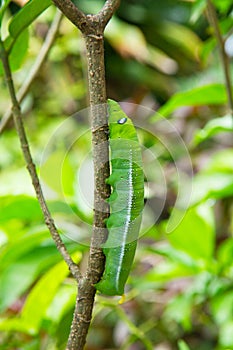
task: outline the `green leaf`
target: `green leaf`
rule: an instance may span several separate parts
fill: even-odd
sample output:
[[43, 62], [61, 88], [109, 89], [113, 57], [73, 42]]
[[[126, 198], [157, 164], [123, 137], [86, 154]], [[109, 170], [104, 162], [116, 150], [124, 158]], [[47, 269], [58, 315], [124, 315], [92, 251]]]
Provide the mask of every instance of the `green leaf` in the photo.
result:
[[190, 206], [195, 205], [210, 198], [215, 199], [224, 198], [233, 195], [233, 149], [227, 149], [222, 151], [218, 152], [214, 155], [212, 155], [211, 159], [207, 164], [204, 169], [200, 172], [194, 177], [193, 186], [192, 196]]
[[1, 289], [0, 290], [0, 312], [2, 312], [21, 296], [26, 290], [33, 282], [35, 278], [36, 274], [36, 270], [38, 266], [38, 260], [29, 259], [25, 258], [24, 261], [20, 261], [17, 263], [13, 264], [6, 269], [0, 276]]
[[193, 299], [191, 295], [189, 294], [181, 294], [172, 299], [168, 304], [166, 308], [163, 316], [169, 320], [173, 320], [178, 323], [182, 324], [182, 325], [186, 331], [191, 329], [191, 319], [193, 303]]
[[159, 284], [163, 284], [166, 282], [170, 282], [171, 280], [183, 277], [192, 276], [197, 274], [197, 269], [190, 268], [189, 266], [182, 265], [177, 262], [172, 261], [172, 262], [167, 259], [168, 260], [162, 261], [157, 266], [151, 270], [144, 276], [143, 280], [143, 282], [141, 278], [138, 280], [134, 279], [131, 283], [139, 290], [141, 291], [145, 291], [151, 288], [153, 288]]
[[[25, 323], [30, 325], [35, 331], [39, 330], [42, 320], [45, 316], [45, 314], [55, 295], [59, 287], [65, 278], [69, 273], [68, 268], [64, 260], [56, 265], [45, 274], [39, 281], [32, 290], [28, 296], [23, 308], [21, 316]], [[77, 253], [75, 261], [80, 260], [80, 253]]]
[[61, 150], [52, 153], [40, 167], [40, 176], [45, 184], [63, 198], [64, 194], [72, 195], [74, 191], [74, 177], [75, 175], [69, 160], [66, 156], [65, 151]]
[[77, 289], [75, 284], [69, 285], [68, 284], [60, 287], [55, 296], [46, 313], [46, 319], [54, 321], [52, 322], [58, 324], [67, 312], [72, 309], [75, 304], [75, 301], [77, 293]]
[[[10, 37], [7, 38], [4, 43], [6, 50], [9, 51], [9, 48], [13, 47], [12, 48], [9, 55], [9, 61], [12, 72], [20, 68], [25, 57], [27, 52], [29, 41], [29, 34], [28, 29], [26, 29], [22, 32], [21, 32], [19, 36], [14, 40]], [[0, 73], [2, 76], [3, 72], [3, 69], [2, 62], [0, 62]]]
[[6, 222], [12, 219], [18, 219], [22, 221], [37, 221], [42, 222], [43, 218], [41, 210], [39, 205], [37, 199], [29, 196], [20, 195], [18, 196], [9, 196], [1, 197], [0, 206], [0, 222]]
[[179, 350], [190, 350], [190, 349], [186, 343], [182, 340], [179, 340], [178, 343]]
[[7, 9], [8, 6], [11, 0], [3, 0], [1, 1], [0, 12], [0, 28], [1, 26], [2, 19], [6, 9]]
[[218, 1], [220, 0], [213, 0], [213, 2], [215, 6], [222, 14], [226, 14], [230, 9], [231, 11], [232, 1], [233, 0], [224, 0]]
[[224, 240], [217, 250], [217, 259], [219, 267], [220, 270], [224, 269], [224, 274], [229, 275], [231, 278], [232, 274], [232, 268], [233, 244], [233, 239], [231, 238], [227, 238], [229, 239]]
[[233, 348], [233, 336], [232, 338], [233, 330], [233, 321], [231, 320], [229, 320], [229, 321], [220, 325], [219, 330], [219, 342], [221, 346], [225, 349], [229, 350]]
[[28, 324], [19, 318], [6, 319], [2, 318], [0, 320], [0, 329], [1, 331], [16, 332], [22, 332], [30, 335], [34, 335], [35, 333], [34, 329]]
[[22, 236], [22, 232], [18, 235], [14, 235], [14, 237], [9, 236], [8, 242], [0, 248], [0, 261], [1, 259], [0, 272], [4, 269], [9, 265], [20, 258], [20, 257], [24, 255], [35, 247], [39, 245], [47, 239], [50, 238], [48, 232], [46, 231], [39, 231], [37, 232], [29, 233], [26, 235]]
[[26, 324], [31, 324], [31, 327], [37, 332], [39, 328], [46, 311], [54, 296], [59, 286], [65, 278], [68, 275], [69, 271], [66, 264], [62, 261], [56, 265], [45, 274], [39, 281], [32, 290], [28, 296], [23, 308], [21, 316]]
[[8, 239], [7, 234], [3, 231], [0, 229], [0, 248], [1, 250], [1, 246], [5, 245], [7, 243]]
[[15, 42], [13, 47], [10, 53], [9, 58], [11, 70], [14, 71], [20, 68], [23, 61], [26, 55], [29, 43], [29, 32], [27, 28], [23, 31], [22, 31]]
[[52, 4], [51, 0], [31, 0], [24, 6], [22, 8], [13, 18], [11, 22], [10, 21], [9, 30], [10, 36], [13, 38], [17, 38], [21, 32], [31, 24], [40, 14]]
[[196, 0], [193, 4], [191, 14], [190, 21], [192, 24], [196, 22], [205, 10], [206, 6], [207, 5], [206, 0]]
[[208, 199], [219, 199], [232, 196], [233, 194], [233, 174], [223, 173], [219, 173], [200, 173], [194, 178], [192, 195], [191, 200], [189, 205], [192, 206], [199, 204], [199, 203]]
[[[188, 210], [187, 210], [185, 214], [183, 219], [177, 227], [167, 235], [167, 237], [172, 246], [177, 249], [185, 252], [192, 257], [204, 260], [207, 265], [212, 261], [214, 246], [214, 236], [215, 230], [213, 216], [213, 211], [211, 207], [207, 204], [203, 204], [199, 206]], [[179, 211], [177, 209], [177, 215], [179, 215]]]
[[160, 255], [164, 256], [170, 260], [175, 262], [176, 264], [180, 264], [185, 266], [189, 268], [194, 271], [198, 271], [199, 267], [198, 262], [189, 255], [184, 252], [181, 251], [174, 248], [170, 245], [166, 244], [168, 245], [164, 245], [156, 247], [150, 248], [150, 252], [151, 251]]
[[[30, 179], [30, 177], [25, 168], [25, 167], [20, 168], [19, 165], [18, 167], [14, 167], [9, 169], [5, 169], [1, 168], [0, 177], [0, 195], [3, 196], [8, 195], [12, 195], [12, 193], [19, 194], [26, 194], [32, 197], [35, 193], [32, 185]], [[14, 156], [16, 160], [16, 158], [18, 156]]]
[[220, 118], [216, 118], [212, 120], [211, 120], [206, 124], [204, 128], [196, 132], [194, 136], [194, 144], [196, 145], [208, 139], [213, 136], [222, 132], [233, 132], [233, 119], [231, 115], [227, 115], [225, 116]]
[[193, 106], [213, 104], [213, 105], [226, 103], [227, 97], [225, 87], [223, 84], [213, 84], [209, 85], [198, 87], [191, 90], [177, 93], [170, 98], [167, 103], [164, 104], [157, 112], [153, 117], [152, 115], [152, 121], [158, 118], [157, 113], [161, 114], [162, 116], [166, 117], [173, 112], [178, 108], [182, 106]]
[[176, 71], [177, 67], [176, 62], [167, 55], [164, 52], [153, 46], [148, 44], [144, 35], [140, 28], [135, 25], [130, 24], [117, 18], [118, 17], [113, 17], [109, 23], [107, 27], [105, 32], [105, 36], [109, 42], [119, 54], [125, 53], [123, 54], [126, 55], [151, 66], [161, 71], [169, 74], [170, 73]]
[[0, 291], [0, 312], [4, 311], [8, 307], [30, 287], [36, 279], [41, 272], [46, 268], [55, 262], [59, 260], [59, 254], [54, 246], [50, 246], [46, 247], [38, 247], [32, 250], [23, 256], [7, 266], [0, 274], [0, 282], [1, 286]]
[[213, 155], [211, 155], [211, 159], [210, 160], [202, 171], [202, 173], [208, 174], [215, 173], [226, 173], [233, 174], [233, 148], [228, 148], [230, 149], [225, 149], [218, 152]]
[[197, 61], [199, 53], [202, 47], [202, 43], [200, 39], [196, 34], [196, 33], [189, 29], [188, 27], [176, 22], [173, 22], [168, 20], [164, 20], [160, 22], [157, 28], [159, 34], [165, 41], [176, 49], [182, 54], [192, 60]]
[[228, 291], [217, 295], [216, 297], [211, 300], [211, 311], [218, 325], [220, 325], [227, 322], [232, 320], [233, 300], [233, 293], [232, 291]]
[[[209, 199], [217, 199], [229, 197], [233, 195], [233, 149], [226, 149], [215, 154], [211, 155], [211, 159], [201, 171], [194, 177], [193, 182], [192, 194], [191, 199], [189, 205], [190, 207], [198, 204]], [[185, 201], [185, 193], [181, 194], [181, 202]]]

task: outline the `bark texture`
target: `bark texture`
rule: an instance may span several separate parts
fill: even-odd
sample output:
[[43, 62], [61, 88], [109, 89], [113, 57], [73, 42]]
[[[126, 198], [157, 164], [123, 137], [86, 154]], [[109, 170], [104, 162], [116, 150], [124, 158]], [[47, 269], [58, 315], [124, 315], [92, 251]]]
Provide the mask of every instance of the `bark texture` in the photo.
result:
[[80, 280], [78, 286], [78, 294], [69, 338], [67, 346], [67, 350], [81, 350], [84, 348], [89, 327], [91, 320], [94, 301], [96, 291], [94, 286], [100, 279], [103, 273], [105, 258], [100, 245], [105, 241], [107, 233], [105, 225], [105, 220], [109, 214], [109, 208], [106, 201], [110, 194], [110, 187], [105, 182], [109, 175], [108, 120], [106, 98], [105, 68], [104, 61], [104, 30], [108, 22], [119, 5], [121, 0], [107, 0], [99, 13], [95, 15], [86, 15], [81, 11], [69, 0], [52, 0], [55, 4], [79, 29], [82, 33], [85, 41], [88, 72], [88, 79], [92, 136], [92, 145], [94, 169], [94, 213], [93, 232], [92, 236], [87, 270], [84, 276]]

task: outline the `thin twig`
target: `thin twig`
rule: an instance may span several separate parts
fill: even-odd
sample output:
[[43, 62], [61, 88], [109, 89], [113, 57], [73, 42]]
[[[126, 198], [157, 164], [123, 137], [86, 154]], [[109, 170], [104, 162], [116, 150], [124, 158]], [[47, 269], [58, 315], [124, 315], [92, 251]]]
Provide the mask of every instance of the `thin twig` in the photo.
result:
[[[44, 42], [34, 63], [23, 84], [19, 90], [17, 94], [17, 99], [20, 104], [24, 98], [27, 94], [34, 80], [41, 68], [46, 59], [49, 52], [56, 38], [57, 34], [63, 15], [58, 8], [53, 21], [49, 29]], [[0, 134], [3, 132], [8, 123], [12, 116], [12, 111], [11, 107], [7, 109], [0, 122]]]
[[72, 259], [68, 251], [61, 238], [52, 218], [49, 210], [46, 203], [39, 180], [36, 170], [36, 168], [32, 158], [30, 149], [25, 130], [23, 123], [22, 116], [19, 103], [16, 96], [12, 75], [9, 63], [9, 58], [3, 43], [0, 39], [0, 56], [2, 61], [7, 85], [11, 99], [12, 103], [12, 111], [15, 127], [19, 137], [20, 143], [25, 160], [27, 168], [31, 178], [37, 197], [39, 203], [44, 216], [44, 220], [55, 243], [58, 250], [67, 264], [72, 274], [77, 281], [80, 279], [81, 275], [78, 267]]
[[215, 8], [211, 0], [207, 0], [207, 7], [209, 22], [212, 26], [214, 30], [214, 32], [218, 45], [223, 68], [224, 72], [226, 87], [227, 94], [228, 98], [228, 104], [230, 111], [230, 112], [233, 117], [233, 101], [232, 90], [230, 72], [230, 68], [229, 59], [226, 53], [225, 48], [225, 42], [222, 36], [218, 21], [218, 20]]

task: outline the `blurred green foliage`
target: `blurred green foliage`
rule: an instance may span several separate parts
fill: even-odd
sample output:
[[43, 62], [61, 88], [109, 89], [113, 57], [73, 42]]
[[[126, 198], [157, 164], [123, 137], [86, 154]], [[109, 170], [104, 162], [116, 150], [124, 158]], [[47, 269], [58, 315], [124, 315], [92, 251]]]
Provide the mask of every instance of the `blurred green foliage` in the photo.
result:
[[[140, 125], [139, 136], [144, 148], [147, 202], [145, 209], [143, 226], [133, 270], [129, 279], [125, 303], [119, 304], [118, 298], [107, 298], [98, 294], [86, 349], [123, 349], [191, 350], [197, 347], [201, 350], [233, 350], [233, 239], [233, 142], [232, 137], [233, 123], [226, 106], [227, 98], [222, 70], [215, 39], [207, 21], [205, 0], [185, 1], [122, 0], [119, 10], [106, 29], [105, 38], [106, 74], [108, 97], [133, 103], [124, 105], [127, 112], [135, 117], [135, 124]], [[11, 121], [0, 137], [0, 349], [7, 350], [19, 349], [26, 350], [65, 350], [76, 296], [76, 288], [47, 231], [27, 173], [13, 126]], [[87, 107], [87, 87], [85, 54], [81, 34], [64, 17], [55, 44], [22, 104], [28, 135], [49, 207], [62, 236], [70, 252], [83, 270], [85, 265], [91, 233], [93, 187], [92, 183], [91, 138]], [[55, 10], [48, 1], [32, 1], [13, 15], [8, 1], [1, 1], [0, 23], [2, 37], [9, 53], [16, 87], [20, 87], [29, 73], [55, 14]], [[214, 0], [222, 35], [227, 39], [232, 36], [232, 0]], [[78, 0], [77, 5], [87, 13], [96, 13], [104, 2], [96, 0]], [[0, 112], [2, 117], [10, 103], [3, 79], [0, 88], [1, 97]], [[168, 132], [167, 125], [184, 139], [184, 145]], [[155, 133], [151, 128], [160, 125]], [[140, 110], [139, 103], [146, 107]], [[194, 175], [190, 169], [190, 161]]]

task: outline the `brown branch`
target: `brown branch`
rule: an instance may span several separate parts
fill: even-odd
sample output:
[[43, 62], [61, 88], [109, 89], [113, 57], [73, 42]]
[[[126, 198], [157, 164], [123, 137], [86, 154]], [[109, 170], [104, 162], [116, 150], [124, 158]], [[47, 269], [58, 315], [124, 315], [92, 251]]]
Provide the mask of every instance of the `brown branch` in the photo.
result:
[[[59, 29], [63, 14], [58, 10], [51, 25], [49, 29], [44, 42], [34, 63], [23, 84], [19, 90], [17, 94], [17, 99], [20, 104], [24, 98], [27, 94], [34, 80], [41, 68], [56, 38], [58, 30]], [[11, 107], [7, 109], [0, 122], [0, 134], [3, 132], [12, 116], [12, 109]]]
[[207, 0], [207, 11], [209, 22], [213, 27], [215, 36], [218, 44], [221, 59], [224, 72], [226, 87], [227, 94], [228, 98], [228, 103], [231, 115], [233, 116], [233, 101], [232, 90], [230, 74], [230, 62], [225, 50], [225, 42], [222, 36], [218, 21], [218, 20], [215, 8], [211, 0]]
[[105, 77], [104, 54], [104, 43], [103, 34], [105, 27], [120, 3], [120, 0], [107, 0], [100, 12], [96, 15], [85, 15], [70, 1], [52, 0], [68, 18], [79, 28], [83, 35], [85, 40], [88, 71], [88, 79], [90, 102], [90, 109], [92, 132], [92, 141], [94, 172], [94, 219], [88, 266], [85, 276], [79, 281], [78, 290], [78, 297], [76, 303], [72, 324], [67, 346], [67, 350], [81, 350], [84, 348], [89, 327], [91, 320], [95, 294], [96, 292], [94, 285], [98, 282], [102, 275], [104, 268], [105, 257], [102, 251], [101, 246], [106, 238], [106, 233], [105, 220], [109, 214], [109, 207], [106, 201], [110, 194], [110, 188], [106, 183], [106, 179], [109, 175], [109, 165], [108, 161], [109, 157], [108, 138], [108, 120], [106, 104], [106, 90]]
[[[86, 15], [70, 0], [52, 0], [54, 4], [58, 7], [71, 22], [84, 34], [91, 35], [89, 34], [97, 35], [103, 32], [108, 22], [111, 18], [113, 14], [120, 5], [120, 0], [107, 0], [103, 7], [97, 15]], [[94, 23], [98, 24], [93, 26]]]
[[52, 0], [56, 7], [58, 7], [63, 13], [75, 26], [79, 28], [81, 32], [86, 32], [84, 31], [88, 30], [89, 25], [87, 17], [82, 11], [78, 9], [76, 5], [70, 0]]
[[102, 24], [103, 28], [104, 29], [111, 18], [114, 12], [116, 11], [120, 4], [120, 0], [107, 0], [104, 5], [103, 7], [96, 16]]
[[77, 281], [80, 279], [81, 275], [79, 271], [78, 267], [72, 259], [58, 232], [50, 213], [45, 200], [33, 160], [32, 157], [24, 127], [19, 103], [16, 96], [15, 90], [10, 67], [8, 55], [5, 49], [2, 41], [0, 39], [0, 56], [2, 61], [7, 85], [11, 99], [12, 103], [12, 111], [15, 127], [19, 137], [20, 143], [25, 160], [27, 168], [31, 178], [37, 197], [40, 206], [43, 213], [45, 222], [54, 241], [58, 250], [67, 264], [72, 274]]
[[94, 196], [94, 217], [93, 230], [87, 271], [84, 277], [79, 283], [78, 299], [76, 305], [68, 343], [67, 350], [83, 349], [91, 320], [95, 294], [95, 289], [94, 284], [98, 282], [102, 275], [104, 268], [104, 263], [105, 259], [100, 245], [106, 240], [106, 230], [104, 221], [108, 216], [109, 210], [105, 199], [109, 197], [110, 193], [110, 189], [105, 181], [109, 174], [109, 166], [108, 161], [109, 157], [108, 150], [108, 129], [106, 105], [106, 96], [105, 77], [104, 60], [103, 37], [96, 37], [93, 35], [86, 35], [85, 39], [87, 55], [89, 84], [90, 103], [91, 107], [90, 111], [92, 123], [92, 138], [93, 152], [94, 174], [95, 191]]

